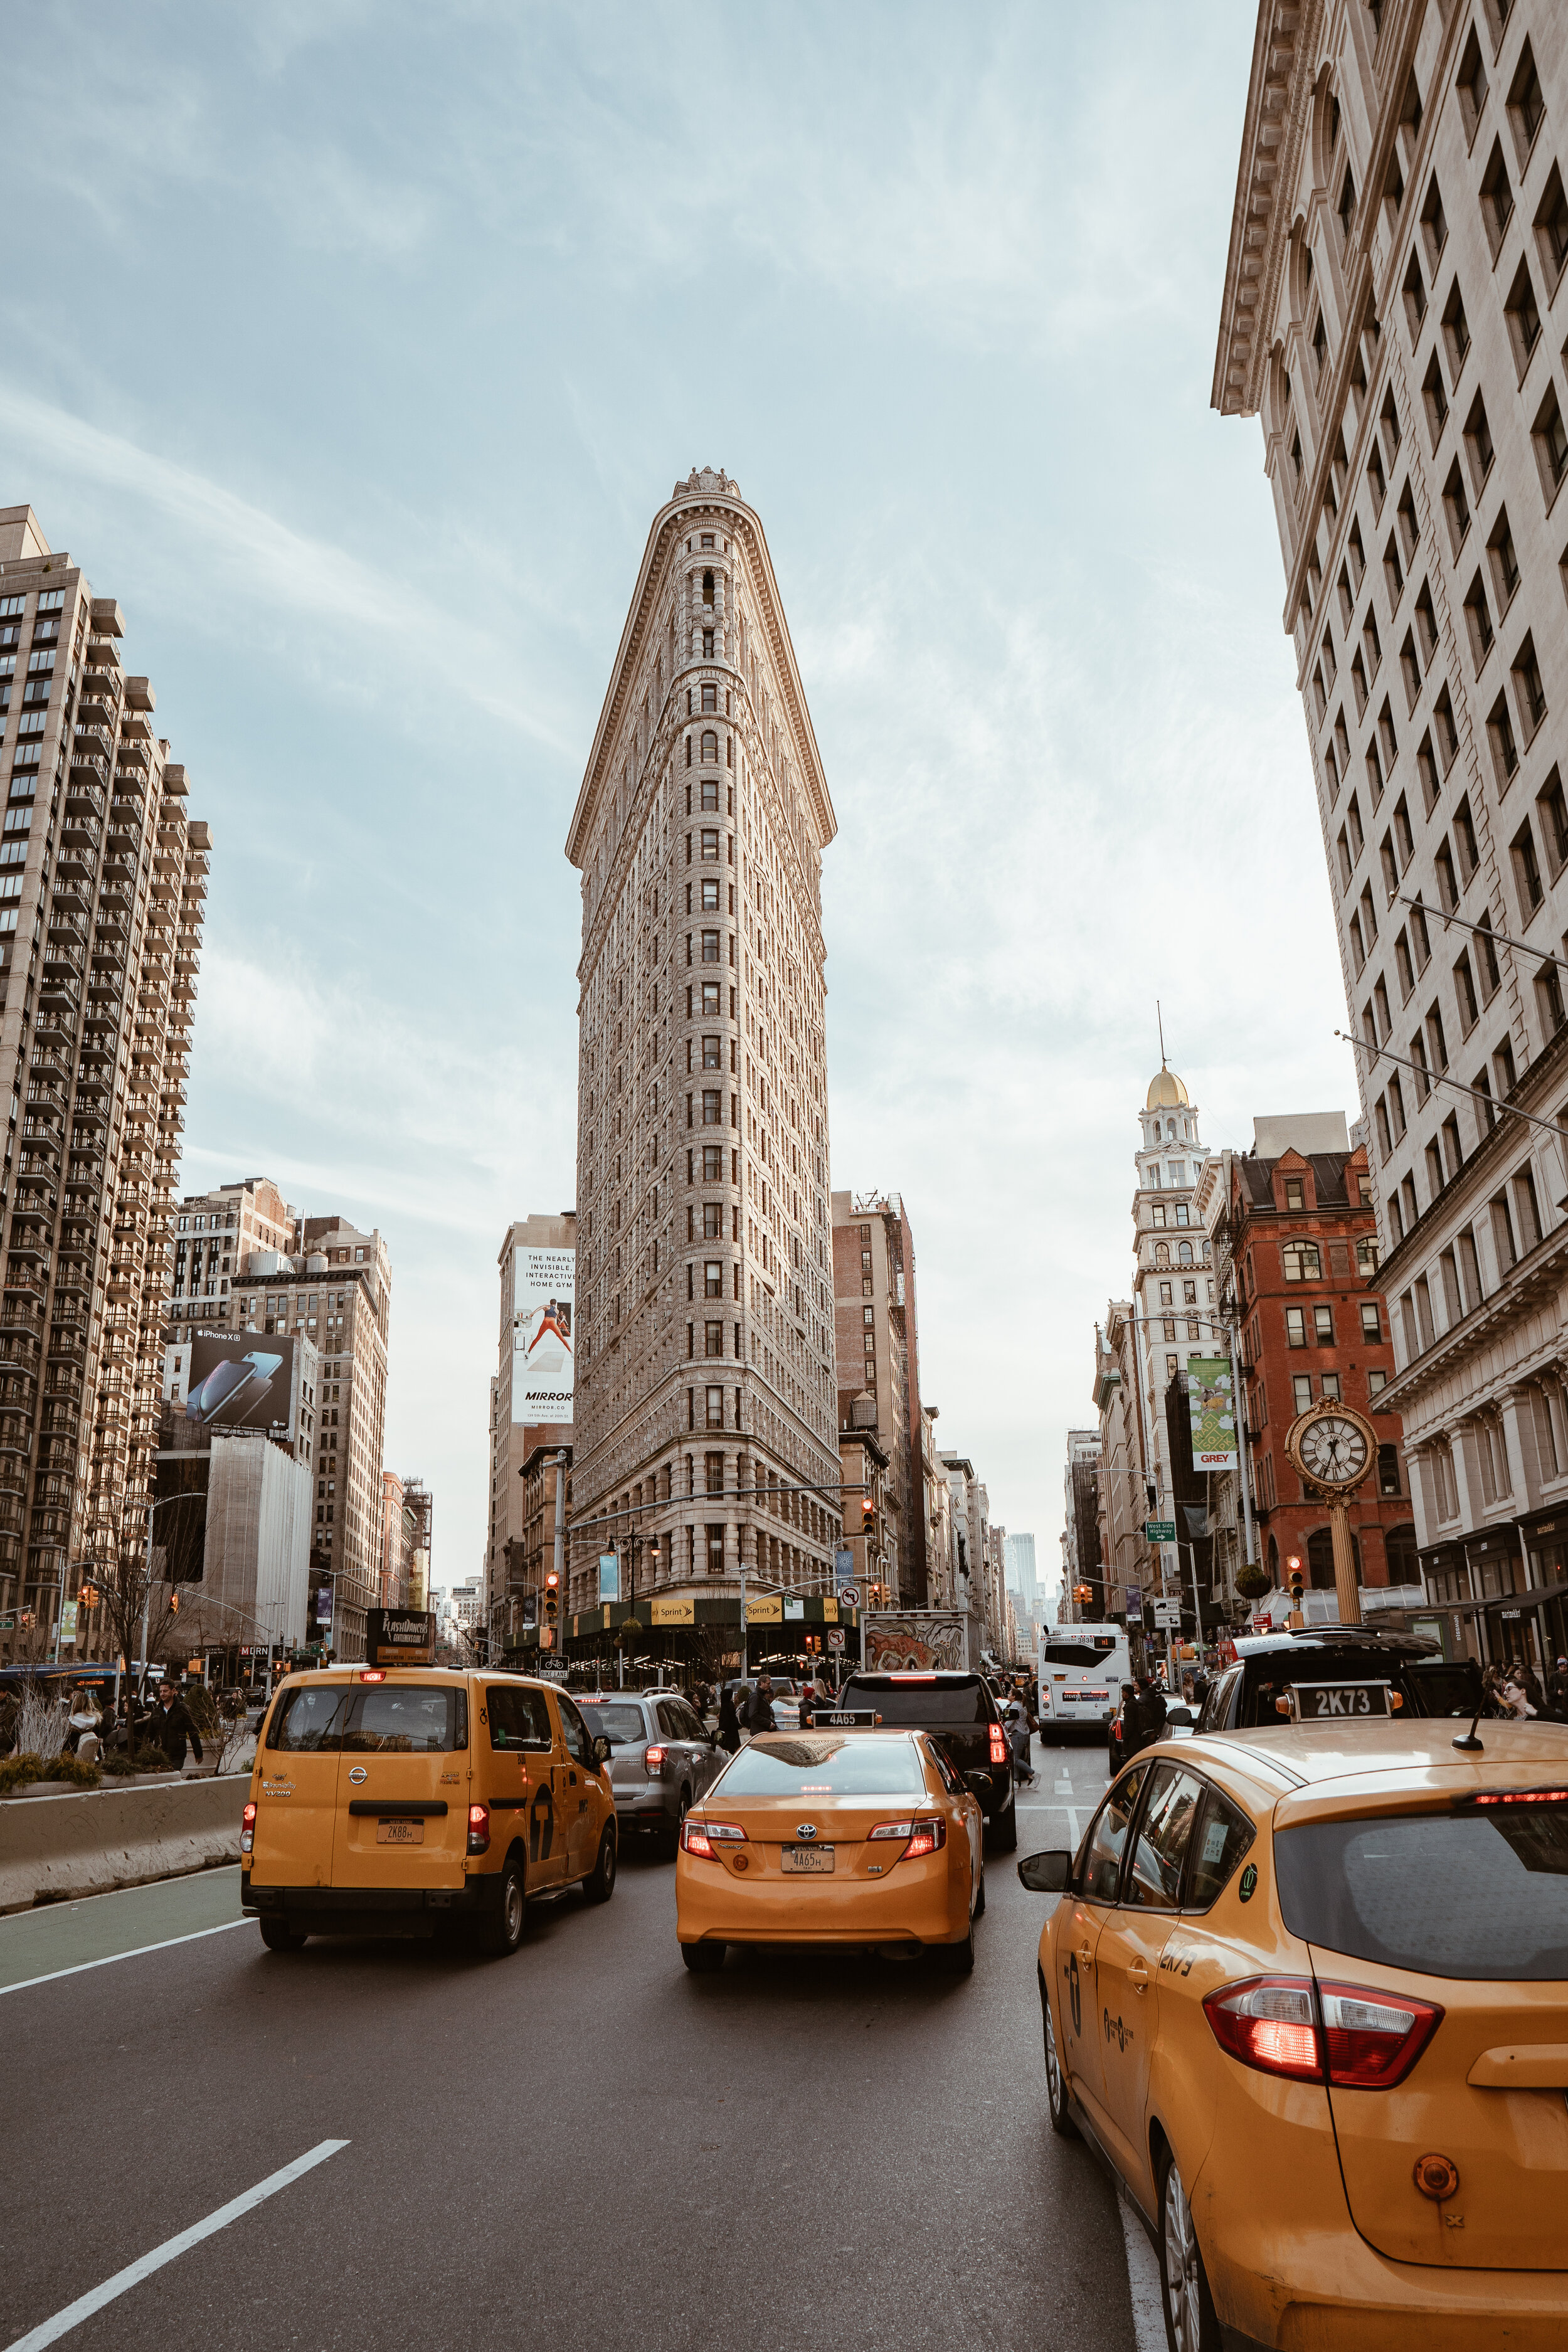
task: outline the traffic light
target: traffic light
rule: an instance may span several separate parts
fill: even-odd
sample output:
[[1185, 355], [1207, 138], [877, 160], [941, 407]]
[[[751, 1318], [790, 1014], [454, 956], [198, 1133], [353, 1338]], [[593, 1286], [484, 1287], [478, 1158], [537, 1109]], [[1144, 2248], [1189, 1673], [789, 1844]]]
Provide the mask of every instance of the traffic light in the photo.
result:
[[542, 1644], [547, 1647], [552, 1646], [559, 1609], [559, 1577], [555, 1570], [552, 1570], [545, 1576], [544, 1610], [544, 1625], [547, 1637]]
[[1080, 1583], [1074, 1588], [1074, 1598], [1080, 1603], [1089, 1601], [1093, 1596], [1092, 1587], [1087, 1583]]
[[1304, 1592], [1304, 1580], [1300, 1560], [1298, 1556], [1289, 1556], [1287, 1562], [1289, 1590], [1293, 1606], [1300, 1607]]
[[82, 1608], [89, 1611], [95, 1609], [99, 1604], [99, 1596], [96, 1587], [89, 1582], [84, 1582], [80, 1587], [79, 1598]]
[[171, 1613], [178, 1613], [180, 1606], [180, 1597], [177, 1590], [171, 1591], [170, 1604]]
[[875, 1511], [875, 1503], [873, 1498], [868, 1496], [862, 1498], [860, 1507], [862, 1513], [863, 1526], [870, 1520]]

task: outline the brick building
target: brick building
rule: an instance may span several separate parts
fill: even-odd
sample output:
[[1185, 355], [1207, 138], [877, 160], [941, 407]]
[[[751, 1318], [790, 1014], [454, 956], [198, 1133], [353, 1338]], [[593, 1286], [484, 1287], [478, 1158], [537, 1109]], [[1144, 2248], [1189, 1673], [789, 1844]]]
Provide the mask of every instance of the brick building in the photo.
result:
[[927, 1606], [926, 1527], [920, 1472], [921, 1419], [913, 1235], [900, 1195], [836, 1192], [831, 1195], [838, 1427], [850, 1427], [854, 1404], [868, 1396], [876, 1408], [877, 1429], [889, 1460], [887, 1546], [897, 1598], [906, 1605]]
[[[1376, 1283], [1379, 1257], [1376, 1215], [1364, 1145], [1352, 1150], [1342, 1114], [1258, 1120], [1252, 1152], [1225, 1151], [1200, 1196], [1226, 1285], [1221, 1311], [1235, 1316], [1241, 1332], [1240, 1365], [1262, 1564], [1280, 1584], [1291, 1556], [1300, 1558], [1309, 1582], [1308, 1618], [1337, 1615], [1330, 1528], [1325, 1507], [1303, 1499], [1301, 1483], [1285, 1459], [1284, 1442], [1295, 1416], [1323, 1399], [1338, 1399], [1369, 1415], [1379, 1436], [1377, 1468], [1351, 1507], [1363, 1613], [1384, 1615], [1421, 1605], [1412, 1510], [1402, 1455], [1400, 1417], [1384, 1402], [1395, 1367], [1387, 1308]], [[1215, 1496], [1215, 1517], [1230, 1517], [1225, 1496]]]

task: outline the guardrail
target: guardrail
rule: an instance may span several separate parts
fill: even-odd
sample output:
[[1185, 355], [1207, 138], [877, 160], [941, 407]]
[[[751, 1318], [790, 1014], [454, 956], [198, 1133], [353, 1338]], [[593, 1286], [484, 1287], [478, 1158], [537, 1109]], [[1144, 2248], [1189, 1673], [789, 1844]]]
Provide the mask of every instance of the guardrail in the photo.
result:
[[133, 1787], [58, 1795], [22, 1795], [0, 1801], [0, 1915], [237, 1863], [241, 1816], [250, 1777], [245, 1773], [142, 1782]]

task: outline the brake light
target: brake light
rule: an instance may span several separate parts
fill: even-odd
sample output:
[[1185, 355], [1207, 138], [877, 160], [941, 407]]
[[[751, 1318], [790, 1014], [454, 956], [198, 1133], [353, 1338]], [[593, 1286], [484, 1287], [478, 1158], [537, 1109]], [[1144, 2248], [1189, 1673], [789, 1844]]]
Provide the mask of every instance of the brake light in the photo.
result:
[[903, 1843], [903, 1850], [894, 1862], [927, 1855], [945, 1845], [946, 1822], [940, 1818], [910, 1817], [875, 1824], [868, 1833], [868, 1842], [898, 1841]]
[[680, 1843], [686, 1852], [696, 1856], [706, 1858], [715, 1858], [713, 1845], [706, 1829], [688, 1819], [681, 1826]]
[[254, 1833], [257, 1812], [257, 1805], [252, 1801], [245, 1805], [242, 1815], [242, 1830], [240, 1847], [242, 1853], [250, 1853], [254, 1847]]
[[1005, 1765], [1008, 1760], [1008, 1752], [1005, 1734], [1001, 1725], [994, 1722], [990, 1727], [990, 1759], [993, 1765]]
[[906, 1840], [913, 1834], [914, 1824], [911, 1818], [901, 1821], [892, 1821], [877, 1824], [870, 1829], [868, 1834], [868, 1842], [882, 1840]]
[[747, 1842], [747, 1833], [741, 1825], [729, 1822], [705, 1822], [696, 1825], [697, 1831], [713, 1843], [735, 1843]]
[[385, 1680], [385, 1670], [365, 1670], [359, 1675], [358, 1679], [363, 1683], [380, 1683]]
[[484, 1803], [473, 1803], [468, 1807], [468, 1852], [470, 1855], [480, 1854], [487, 1851], [489, 1843], [489, 1807]]
[[1342, 2087], [1384, 2088], [1393, 2086], [1408, 2075], [1445, 2014], [1443, 2008], [1401, 1994], [1326, 1981], [1320, 1985], [1331, 2084]]
[[1538, 1789], [1540, 1790], [1486, 1791], [1460, 1798], [1458, 1801], [1460, 1806], [1497, 1807], [1527, 1804], [1568, 1804], [1568, 1789]]
[[1257, 2070], [1291, 2079], [1321, 2081], [1322, 2069], [1312, 1985], [1310, 1979], [1273, 1977], [1246, 1980], [1208, 1995], [1202, 2005], [1220, 2046], [1243, 2063]]
[[661, 1770], [666, 1760], [667, 1751], [663, 1745], [649, 1745], [646, 1750], [645, 1760], [645, 1769], [651, 1774]]

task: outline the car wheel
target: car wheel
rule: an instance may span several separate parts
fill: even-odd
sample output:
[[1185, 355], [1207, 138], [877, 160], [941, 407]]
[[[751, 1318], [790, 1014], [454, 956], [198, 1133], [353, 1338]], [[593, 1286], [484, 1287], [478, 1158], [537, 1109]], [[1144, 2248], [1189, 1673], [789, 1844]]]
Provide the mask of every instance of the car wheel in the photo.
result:
[[658, 1833], [658, 1850], [663, 1860], [673, 1861], [679, 1850], [680, 1832], [691, 1804], [690, 1790], [683, 1787], [679, 1794], [678, 1820], [673, 1825], [667, 1823], [661, 1826]]
[[494, 1914], [485, 1920], [481, 1938], [483, 1949], [497, 1957], [514, 1953], [521, 1944], [526, 1918], [526, 1889], [523, 1867], [515, 1856], [509, 1858], [503, 1868], [498, 1901]]
[[961, 1942], [934, 1947], [940, 1964], [945, 1973], [956, 1976], [966, 1976], [973, 1972], [974, 1958], [974, 1943], [972, 1925], [970, 1932]]
[[993, 1851], [1010, 1852], [1016, 1849], [1017, 1839], [1016, 1811], [1015, 1800], [1011, 1795], [1005, 1811], [994, 1819], [991, 1826], [989, 1836]]
[[307, 1939], [305, 1933], [290, 1927], [283, 1921], [263, 1917], [258, 1923], [264, 1945], [268, 1951], [278, 1953], [295, 1953], [302, 1948]]
[[1076, 2138], [1081, 2136], [1072, 2116], [1065, 2078], [1061, 2071], [1049, 2001], [1043, 1998], [1044, 2044], [1049, 2121], [1054, 2133], [1063, 2137]]
[[616, 1881], [617, 1863], [616, 1842], [614, 1829], [607, 1825], [603, 1832], [595, 1871], [584, 1881], [584, 1892], [587, 1900], [593, 1903], [605, 1903], [613, 1893]]
[[700, 1943], [680, 1943], [681, 1958], [687, 1969], [695, 1973], [713, 1973], [721, 1969], [723, 1964], [726, 1947], [721, 1942], [707, 1941]]
[[1158, 2249], [1168, 2352], [1221, 2352], [1222, 2340], [1184, 2185], [1173, 2158], [1167, 2154], [1160, 2178]]

